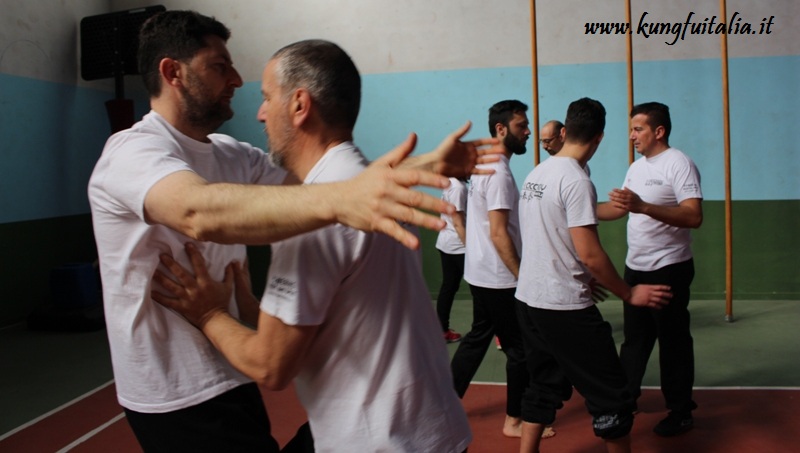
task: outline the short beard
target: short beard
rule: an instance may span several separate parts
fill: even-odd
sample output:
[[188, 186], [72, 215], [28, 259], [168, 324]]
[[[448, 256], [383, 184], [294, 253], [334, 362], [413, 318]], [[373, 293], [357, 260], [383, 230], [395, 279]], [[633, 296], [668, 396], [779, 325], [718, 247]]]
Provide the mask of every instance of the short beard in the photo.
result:
[[269, 160], [274, 166], [290, 171], [291, 169], [287, 167], [287, 153], [290, 152], [290, 146], [293, 146], [294, 140], [296, 133], [292, 128], [284, 124], [281, 126], [283, 130], [281, 135], [283, 139], [279, 142], [267, 135], [267, 148]]
[[285, 160], [284, 156], [280, 153], [270, 149], [267, 154], [270, 163], [275, 167], [285, 169], [284, 164], [285, 166]]
[[518, 139], [512, 134], [509, 134], [504, 138], [503, 143], [504, 147], [511, 152], [516, 155], [524, 155], [527, 151], [525, 144], [525, 142]]
[[186, 113], [186, 120], [193, 126], [211, 133], [215, 131], [224, 123], [233, 117], [233, 111], [229, 106], [219, 101], [213, 101], [213, 97], [195, 74], [191, 72], [187, 76], [189, 82], [186, 87], [182, 87], [183, 101], [183, 106]]

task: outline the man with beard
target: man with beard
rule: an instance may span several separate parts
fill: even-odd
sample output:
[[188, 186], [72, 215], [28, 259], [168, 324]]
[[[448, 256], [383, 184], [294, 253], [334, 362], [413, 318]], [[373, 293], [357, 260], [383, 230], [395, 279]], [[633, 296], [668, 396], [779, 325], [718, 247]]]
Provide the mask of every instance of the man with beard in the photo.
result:
[[518, 219], [519, 190], [509, 166], [511, 156], [526, 153], [525, 143], [531, 133], [527, 116], [527, 105], [517, 100], [506, 100], [497, 103], [489, 109], [489, 128], [492, 136], [500, 139], [504, 152], [501, 161], [485, 166], [494, 170], [494, 174], [472, 176], [468, 194], [465, 263], [464, 278], [469, 285], [473, 300], [473, 319], [471, 329], [463, 338], [451, 362], [456, 392], [463, 397], [496, 334], [506, 356], [507, 392], [506, 415], [502, 431], [508, 437], [520, 437], [522, 395], [528, 382], [528, 376], [515, 308], [514, 294], [517, 283], [521, 248]]
[[[176, 297], [154, 293], [154, 299], [182, 313], [210, 339], [235, 367], [268, 389], [282, 389], [294, 379], [297, 395], [307, 412], [317, 451], [462, 453], [471, 439], [467, 416], [452, 387], [446, 347], [440, 336], [437, 319], [427, 293], [418, 255], [387, 237], [358, 231], [343, 225], [333, 225], [274, 244], [265, 293], [261, 301], [257, 330], [246, 328], [229, 314], [226, 303], [233, 278], [229, 274], [223, 298], [202, 289], [210, 287], [202, 258], [193, 247], [186, 248], [194, 266], [194, 276], [165, 255], [162, 260], [174, 276], [158, 272], [154, 278]], [[277, 51], [264, 68], [262, 80], [263, 101], [257, 117], [266, 125], [271, 152], [286, 170], [307, 185], [338, 181], [362, 173], [367, 161], [353, 142], [352, 133], [360, 107], [361, 76], [350, 57], [336, 44], [319, 39], [295, 42]], [[465, 134], [469, 127], [463, 126], [458, 133]]]
[[[444, 188], [448, 178], [417, 169], [393, 170], [413, 148], [413, 138], [351, 180], [321, 185], [274, 187], [285, 179], [286, 172], [271, 165], [266, 153], [214, 131], [234, 114], [229, 106], [235, 90], [243, 84], [225, 45], [231, 32], [215, 19], [189, 11], [169, 11], [153, 16], [141, 28], [138, 60], [153, 110], [131, 128], [110, 137], [90, 179], [88, 190], [100, 263], [107, 326], [118, 399], [140, 444], [146, 452], [205, 451], [278, 451], [257, 385], [233, 368], [201, 333], [177, 314], [153, 302], [151, 280], [163, 252], [178, 255], [186, 242], [193, 242], [209, 265], [209, 274], [219, 279], [246, 260], [246, 244], [265, 244], [336, 223], [388, 234], [411, 248], [418, 247], [418, 238], [393, 219], [433, 228], [442, 227], [439, 218], [416, 211], [415, 207], [450, 213], [452, 209], [433, 196], [420, 195], [407, 188], [412, 183]], [[457, 155], [478, 158], [475, 143], [462, 144], [454, 133], [436, 151], [416, 158], [417, 164], [437, 169], [472, 171], [469, 159], [458, 160]], [[232, 314], [246, 322], [254, 322], [257, 309], [237, 303], [252, 296], [242, 291], [228, 301]]]

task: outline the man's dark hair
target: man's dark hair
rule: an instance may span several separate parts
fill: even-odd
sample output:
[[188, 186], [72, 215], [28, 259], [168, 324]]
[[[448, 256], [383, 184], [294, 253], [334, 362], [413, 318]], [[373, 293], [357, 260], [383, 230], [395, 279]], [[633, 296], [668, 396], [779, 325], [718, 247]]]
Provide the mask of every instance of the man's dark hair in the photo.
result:
[[588, 98], [583, 98], [574, 101], [569, 105], [565, 122], [566, 132], [566, 140], [572, 142], [579, 144], [584, 144], [588, 143], [604, 132], [606, 111], [602, 104], [598, 101]]
[[186, 61], [194, 57], [199, 50], [208, 46], [205, 38], [211, 35], [215, 35], [227, 42], [230, 36], [230, 30], [223, 24], [211, 17], [205, 16], [193, 11], [164, 11], [151, 17], [143, 23], [139, 33], [138, 64], [139, 71], [142, 75], [145, 87], [152, 98], [159, 95], [161, 91], [159, 68], [160, 61], [164, 58]]
[[349, 55], [336, 44], [323, 40], [306, 40], [291, 44], [277, 51], [273, 57], [277, 61], [276, 74], [281, 88], [286, 95], [301, 87], [307, 89], [319, 112], [321, 118], [328, 126], [349, 131], [354, 128], [360, 108], [361, 88], [361, 79], [358, 70]]
[[553, 125], [554, 135], [557, 136], [559, 135], [561, 131], [564, 127], [564, 125], [561, 121], [557, 120], [551, 120], [546, 123], [546, 125], [551, 124]]
[[671, 122], [669, 108], [667, 105], [657, 102], [648, 102], [634, 106], [630, 114], [631, 118], [639, 114], [644, 114], [647, 118], [646, 123], [654, 130], [661, 125], [664, 129], [664, 140], [668, 141], [671, 130]]
[[489, 116], [488, 123], [491, 136], [496, 138], [496, 132], [495, 125], [499, 123], [508, 128], [510, 121], [516, 113], [523, 114], [529, 109], [527, 105], [517, 100], [506, 100], [495, 103], [489, 110]]

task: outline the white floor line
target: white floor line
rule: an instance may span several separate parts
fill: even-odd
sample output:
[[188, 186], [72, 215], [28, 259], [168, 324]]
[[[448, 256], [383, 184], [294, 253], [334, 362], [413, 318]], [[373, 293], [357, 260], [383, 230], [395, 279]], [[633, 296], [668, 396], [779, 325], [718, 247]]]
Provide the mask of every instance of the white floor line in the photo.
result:
[[[694, 386], [693, 390], [718, 390], [722, 391], [741, 390], [750, 390], [767, 391], [771, 390], [780, 391], [800, 391], [800, 387], [794, 387], [790, 386], [786, 387], [777, 387], [739, 386], [716, 386], [712, 387], [704, 386]], [[506, 382], [494, 382], [472, 381], [472, 384], [482, 385], [505, 386]], [[660, 390], [660, 387], [656, 386], [643, 386], [642, 389], [656, 390]]]
[[[780, 391], [800, 391], [800, 387], [772, 387], [744, 386], [716, 386], [712, 387], [700, 386], [696, 386], [692, 388], [695, 390], [719, 390], [723, 391], [738, 390], [750, 390], [767, 391], [771, 390]], [[642, 388], [660, 389], [660, 387], [644, 387]]]
[[77, 439], [68, 445], [57, 451], [56, 453], [64, 453], [69, 451], [73, 448], [81, 444], [114, 423], [121, 419], [125, 417], [125, 413], [122, 412], [105, 423], [96, 428]]
[[105, 388], [114, 383], [114, 380], [111, 380], [101, 386], [62, 405], [18, 427], [0, 436], [0, 441], [48, 417], [53, 414], [66, 408], [80, 401]]

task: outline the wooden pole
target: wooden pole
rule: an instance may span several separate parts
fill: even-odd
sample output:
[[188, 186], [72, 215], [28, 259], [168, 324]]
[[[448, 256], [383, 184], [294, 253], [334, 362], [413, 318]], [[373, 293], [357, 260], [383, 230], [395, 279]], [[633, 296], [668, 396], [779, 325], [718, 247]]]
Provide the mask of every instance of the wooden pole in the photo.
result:
[[[730, 142], [729, 86], [728, 66], [727, 34], [723, 33], [721, 37], [722, 90], [723, 112], [724, 150], [725, 184], [725, 238], [726, 260], [725, 270], [726, 282], [726, 308], [725, 321], [733, 322], [733, 271], [732, 220]], [[726, 0], [720, 0], [720, 14], [721, 20], [727, 20], [726, 7]]]
[[[628, 113], [633, 109], [634, 103], [633, 63], [632, 48], [632, 33], [630, 29], [626, 39], [627, 61], [627, 72], [628, 94]], [[634, 149], [632, 141], [628, 140], [628, 165], [632, 164], [634, 160]], [[631, 22], [631, 0], [625, 0], [626, 12], [626, 21], [629, 25]], [[628, 129], [627, 133], [630, 134], [630, 117], [628, 114]]]
[[532, 130], [534, 153], [534, 166], [539, 164], [540, 160], [539, 137], [539, 111], [538, 102], [539, 98], [538, 93], [538, 67], [537, 42], [535, 0], [530, 0], [531, 43], [532, 63], [532, 82], [533, 100], [532, 111], [533, 117], [532, 126]]

